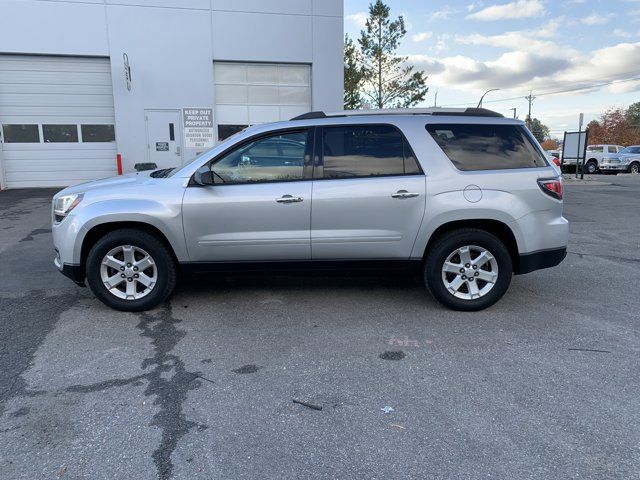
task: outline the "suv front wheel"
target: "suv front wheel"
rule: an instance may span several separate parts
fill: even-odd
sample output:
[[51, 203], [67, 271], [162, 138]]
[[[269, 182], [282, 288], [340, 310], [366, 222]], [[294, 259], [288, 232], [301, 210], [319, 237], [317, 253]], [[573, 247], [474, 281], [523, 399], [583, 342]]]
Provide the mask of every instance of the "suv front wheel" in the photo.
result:
[[508, 289], [511, 280], [513, 269], [510, 255], [506, 247], [497, 237], [483, 230], [470, 228], [453, 231], [440, 238], [428, 252], [424, 268], [424, 277], [427, 287], [438, 301], [451, 309], [463, 311], [475, 311], [484, 309], [496, 303]]
[[97, 298], [110, 307], [122, 311], [143, 311], [155, 307], [167, 298], [173, 290], [176, 282], [176, 265], [170, 253], [163, 243], [145, 231], [130, 229], [112, 231], [100, 239], [91, 249], [87, 257], [86, 266], [87, 283]]

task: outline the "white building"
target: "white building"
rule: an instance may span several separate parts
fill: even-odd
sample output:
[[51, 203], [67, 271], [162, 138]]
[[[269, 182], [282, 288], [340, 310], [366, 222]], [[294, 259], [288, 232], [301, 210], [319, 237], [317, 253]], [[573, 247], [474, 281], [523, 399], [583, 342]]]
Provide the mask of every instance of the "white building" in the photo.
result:
[[[175, 166], [189, 161], [195, 154], [246, 125], [287, 119], [310, 110], [341, 110], [343, 86], [342, 50], [343, 46], [343, 1], [337, 0], [0, 0], [0, 185], [4, 188], [67, 185], [117, 174], [116, 155], [121, 153], [123, 172], [133, 171], [135, 163], [152, 162], [160, 167]], [[125, 77], [128, 63], [131, 81]]]

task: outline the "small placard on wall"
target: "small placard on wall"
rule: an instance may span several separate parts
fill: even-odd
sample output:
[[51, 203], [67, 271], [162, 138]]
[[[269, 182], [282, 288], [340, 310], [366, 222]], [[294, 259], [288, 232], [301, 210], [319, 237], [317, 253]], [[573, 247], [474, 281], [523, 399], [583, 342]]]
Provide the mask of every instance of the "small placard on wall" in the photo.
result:
[[184, 147], [190, 149], [198, 149], [202, 150], [212, 147], [214, 144], [213, 108], [183, 108], [184, 138]]
[[167, 142], [156, 142], [156, 151], [169, 151], [169, 143]]

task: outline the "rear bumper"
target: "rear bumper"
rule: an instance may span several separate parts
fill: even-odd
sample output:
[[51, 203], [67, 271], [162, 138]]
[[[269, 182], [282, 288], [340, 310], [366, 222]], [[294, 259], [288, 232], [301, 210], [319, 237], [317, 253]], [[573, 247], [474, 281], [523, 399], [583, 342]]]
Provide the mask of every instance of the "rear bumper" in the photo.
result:
[[520, 255], [518, 263], [514, 269], [514, 274], [525, 274], [537, 270], [553, 267], [558, 265], [563, 261], [567, 254], [567, 250], [564, 246], [563, 248], [544, 250]]

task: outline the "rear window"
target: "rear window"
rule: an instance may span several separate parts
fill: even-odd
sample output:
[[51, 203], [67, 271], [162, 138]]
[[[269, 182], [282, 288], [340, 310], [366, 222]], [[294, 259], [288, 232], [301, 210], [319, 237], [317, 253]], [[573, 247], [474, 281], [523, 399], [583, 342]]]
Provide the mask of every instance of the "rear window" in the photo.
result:
[[543, 156], [533, 144], [522, 127], [517, 125], [443, 124], [429, 124], [425, 126], [429, 133], [438, 144], [457, 169], [465, 171], [543, 167], [547, 165]]

